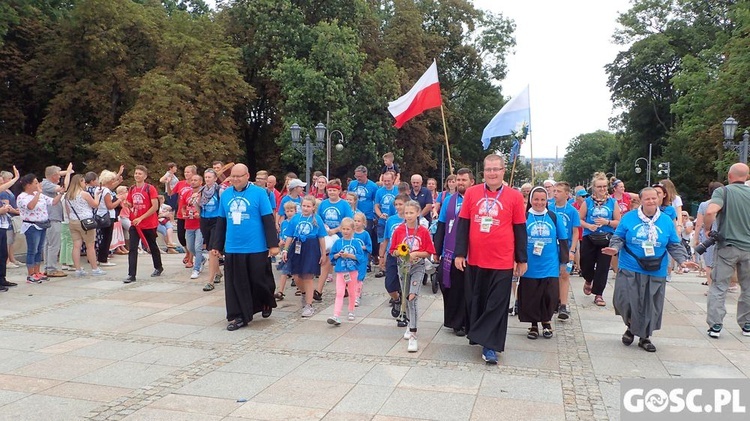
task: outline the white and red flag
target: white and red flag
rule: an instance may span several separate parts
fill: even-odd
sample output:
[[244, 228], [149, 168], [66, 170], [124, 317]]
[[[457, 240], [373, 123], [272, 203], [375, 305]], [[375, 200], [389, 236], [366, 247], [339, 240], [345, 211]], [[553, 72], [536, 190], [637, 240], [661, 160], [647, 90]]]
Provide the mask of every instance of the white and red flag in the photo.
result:
[[409, 120], [428, 109], [440, 107], [442, 104], [437, 68], [435, 59], [432, 64], [411, 89], [403, 96], [389, 103], [388, 110], [396, 119], [394, 126], [399, 129]]

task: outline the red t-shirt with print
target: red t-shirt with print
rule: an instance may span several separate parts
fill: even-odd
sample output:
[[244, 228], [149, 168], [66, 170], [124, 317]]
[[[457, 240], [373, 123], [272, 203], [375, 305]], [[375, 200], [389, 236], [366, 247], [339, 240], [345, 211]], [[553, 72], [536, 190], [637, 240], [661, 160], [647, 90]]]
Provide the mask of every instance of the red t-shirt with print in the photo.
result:
[[[129, 190], [127, 200], [132, 206], [130, 214], [130, 221], [134, 220], [147, 212], [151, 208], [153, 199], [158, 200], [158, 194], [156, 188], [149, 184], [145, 184], [139, 187], [137, 186], [132, 186]], [[158, 224], [158, 212], [155, 212], [143, 220], [142, 220], [138, 227], [142, 229], [155, 229]]]
[[179, 210], [181, 206], [179, 198], [183, 197], [182, 196], [183, 192], [188, 191], [192, 192], [192, 188], [187, 180], [180, 180], [175, 186], [171, 192], [178, 195], [178, 209], [176, 209], [176, 215], [178, 219], [186, 219]]
[[[494, 192], [487, 190], [484, 183], [470, 187], [466, 190], [462, 206], [459, 214], [460, 218], [468, 219], [470, 223], [467, 260], [468, 264], [486, 269], [512, 269], [514, 265], [514, 239], [513, 224], [526, 224], [526, 214], [524, 200], [521, 193], [506, 186], [499, 191]], [[484, 217], [492, 217], [488, 232], [482, 232], [482, 221]]]
[[397, 225], [391, 237], [389, 254], [396, 250], [399, 245], [405, 242], [409, 246], [411, 251], [424, 251], [432, 255], [436, 254], [435, 248], [428, 229], [420, 225], [418, 225], [416, 229], [407, 227], [405, 223]]
[[178, 207], [179, 211], [178, 212], [179, 216], [185, 221], [185, 230], [193, 230], [200, 229], [200, 215], [199, 210], [195, 204], [195, 200], [191, 200], [193, 197], [193, 192], [192, 187], [188, 189], [182, 189], [179, 196]]

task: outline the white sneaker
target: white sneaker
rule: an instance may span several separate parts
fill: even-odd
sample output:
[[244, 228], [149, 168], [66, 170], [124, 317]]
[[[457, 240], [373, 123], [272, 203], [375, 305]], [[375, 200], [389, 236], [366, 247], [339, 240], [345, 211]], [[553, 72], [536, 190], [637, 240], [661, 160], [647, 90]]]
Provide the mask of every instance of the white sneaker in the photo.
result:
[[13, 262], [8, 262], [6, 267], [14, 268], [18, 268], [21, 266]]
[[418, 344], [416, 336], [412, 334], [409, 339], [407, 349], [408, 352], [417, 352], [418, 350]]
[[306, 318], [312, 317], [313, 316], [315, 312], [313, 307], [309, 304], [305, 305], [302, 311], [301, 317]]
[[348, 321], [354, 321], [355, 319], [355, 314], [353, 313], [349, 313], [348, 316]]
[[190, 278], [191, 279], [195, 279], [199, 278], [200, 274], [201, 273], [197, 270], [193, 270], [191, 275]]
[[87, 276], [87, 272], [85, 270], [81, 269], [77, 269], [75, 272], [75, 276], [78, 277], [80, 277]]
[[409, 328], [407, 327], [403, 336], [404, 341], [405, 340], [409, 340], [412, 336], [412, 334]]
[[106, 272], [99, 268], [98, 268], [91, 270], [91, 274], [95, 276], [101, 276], [106, 274]]
[[109, 267], [116, 266], [116, 264], [111, 262], [107, 262], [103, 263], [99, 263], [99, 266], [104, 267]]
[[357, 299], [356, 297], [355, 303], [355, 307], [359, 307], [361, 303], [359, 296]]

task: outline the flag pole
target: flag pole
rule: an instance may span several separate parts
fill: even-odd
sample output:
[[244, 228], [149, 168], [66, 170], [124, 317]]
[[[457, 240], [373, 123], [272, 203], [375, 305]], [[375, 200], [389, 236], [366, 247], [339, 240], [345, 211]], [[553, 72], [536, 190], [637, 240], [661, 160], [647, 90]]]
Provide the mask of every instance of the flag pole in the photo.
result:
[[535, 176], [534, 171], [533, 148], [533, 139], [532, 130], [533, 132], [531, 121], [531, 103], [530, 86], [527, 85], [529, 100], [528, 98], [529, 104], [529, 134], [528, 132], [529, 138], [530, 153], [531, 169], [531, 184], [534, 185], [534, 180]]
[[440, 109], [441, 107], [441, 112], [444, 130], [445, 141], [448, 158], [448, 159], [450, 174], [453, 174], [454, 172], [451, 159], [449, 143], [448, 138], [446, 122], [443, 105], [441, 104]]
[[517, 155], [513, 162], [511, 173], [510, 177], [509, 186], [513, 187], [513, 181], [516, 165], [516, 163], [518, 159]]

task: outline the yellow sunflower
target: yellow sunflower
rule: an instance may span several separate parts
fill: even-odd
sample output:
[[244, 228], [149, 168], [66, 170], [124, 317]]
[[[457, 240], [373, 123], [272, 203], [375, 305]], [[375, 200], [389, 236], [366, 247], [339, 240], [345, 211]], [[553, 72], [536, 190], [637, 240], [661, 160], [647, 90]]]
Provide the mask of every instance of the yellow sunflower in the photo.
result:
[[406, 243], [401, 243], [397, 248], [398, 255], [401, 257], [405, 257], [409, 255], [410, 251], [409, 247]]

